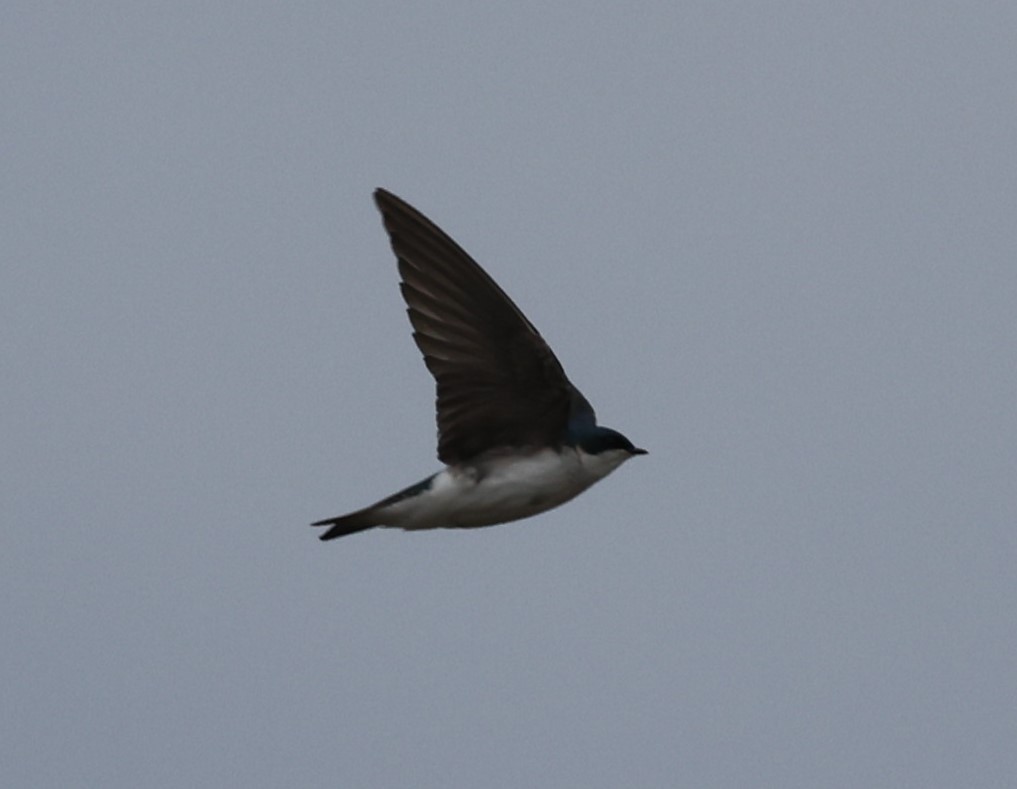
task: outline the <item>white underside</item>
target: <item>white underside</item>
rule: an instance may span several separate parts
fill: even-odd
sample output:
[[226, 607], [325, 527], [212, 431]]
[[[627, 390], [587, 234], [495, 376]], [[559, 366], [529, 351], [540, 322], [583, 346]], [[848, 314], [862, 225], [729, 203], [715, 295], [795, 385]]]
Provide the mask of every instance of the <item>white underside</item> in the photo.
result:
[[446, 468], [433, 478], [430, 489], [387, 506], [378, 514], [384, 525], [410, 529], [481, 527], [525, 518], [560, 505], [571, 499], [614, 470], [631, 455], [623, 450], [612, 450], [591, 456], [580, 450], [566, 448], [562, 452], [542, 450], [525, 458], [513, 457], [511, 461], [496, 459], [465, 469]]

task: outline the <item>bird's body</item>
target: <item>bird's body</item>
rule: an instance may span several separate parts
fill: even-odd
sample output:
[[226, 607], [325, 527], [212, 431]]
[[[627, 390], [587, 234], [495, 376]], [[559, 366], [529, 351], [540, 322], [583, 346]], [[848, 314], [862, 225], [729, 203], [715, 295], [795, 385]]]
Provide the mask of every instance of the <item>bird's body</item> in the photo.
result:
[[623, 449], [591, 455], [578, 448], [567, 447], [560, 450], [545, 448], [529, 453], [482, 459], [473, 464], [446, 468], [434, 475], [366, 509], [320, 524], [333, 526], [321, 538], [328, 539], [379, 525], [393, 526], [408, 530], [439, 528], [473, 528], [494, 525], [529, 517], [567, 502], [611, 472], [629, 456]]
[[592, 407], [567, 378], [559, 362], [532, 325], [490, 277], [456, 243], [420, 213], [392, 194], [379, 189], [374, 195], [399, 262], [402, 289], [417, 344], [438, 384], [439, 458], [447, 464], [443, 470], [365, 509], [312, 524], [331, 527], [320, 536], [323, 541], [382, 525], [409, 530], [482, 527], [525, 518], [563, 504], [597, 482], [633, 455], [646, 454], [618, 432], [597, 425]]

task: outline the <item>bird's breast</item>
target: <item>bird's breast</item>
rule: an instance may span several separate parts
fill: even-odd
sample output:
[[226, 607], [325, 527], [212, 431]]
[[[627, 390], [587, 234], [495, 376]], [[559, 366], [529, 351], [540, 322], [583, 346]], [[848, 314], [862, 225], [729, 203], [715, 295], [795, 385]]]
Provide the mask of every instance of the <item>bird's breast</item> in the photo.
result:
[[597, 457], [569, 448], [561, 451], [546, 449], [522, 455], [493, 457], [474, 465], [447, 468], [436, 475], [429, 490], [413, 499], [393, 505], [389, 523], [407, 529], [449, 527], [470, 528], [497, 524], [528, 517], [560, 505], [574, 497], [618, 466], [597, 462]]

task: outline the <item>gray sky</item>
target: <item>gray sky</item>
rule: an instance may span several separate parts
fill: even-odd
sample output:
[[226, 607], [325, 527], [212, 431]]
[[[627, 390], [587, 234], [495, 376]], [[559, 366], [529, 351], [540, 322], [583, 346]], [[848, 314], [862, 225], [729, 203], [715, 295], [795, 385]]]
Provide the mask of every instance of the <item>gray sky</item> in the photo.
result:
[[[0, 757], [7, 786], [997, 787], [1017, 781], [1017, 430], [1014, 316], [1017, 312], [1017, 9], [1012, 2], [550, 4], [246, 3], [242, 4], [12, 4], [0, 29], [2, 144], [0, 427], [2, 690]], [[564, 508], [509, 526], [463, 533], [375, 531], [323, 545], [307, 523], [367, 504], [436, 470], [433, 384], [412, 344], [391, 253], [369, 194], [383, 185], [418, 206], [464, 245], [523, 308], [606, 423], [651, 450]]]

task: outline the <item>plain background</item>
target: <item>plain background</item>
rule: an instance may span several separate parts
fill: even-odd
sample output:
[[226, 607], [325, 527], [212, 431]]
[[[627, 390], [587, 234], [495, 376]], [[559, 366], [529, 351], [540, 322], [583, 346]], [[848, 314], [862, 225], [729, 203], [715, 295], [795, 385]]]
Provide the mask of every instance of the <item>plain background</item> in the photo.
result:
[[[995, 787], [1017, 783], [1017, 415], [1017, 5], [934, 1], [884, 3], [8, 3], [1, 32], [0, 423], [2, 690], [0, 761], [5, 786], [684, 787]], [[307, 523], [365, 505], [436, 470], [432, 383], [410, 339], [393, 258], [369, 194], [385, 185], [429, 215], [474, 254], [538, 326], [605, 423], [650, 450], [566, 507], [518, 524], [463, 533], [375, 531], [323, 545]]]

